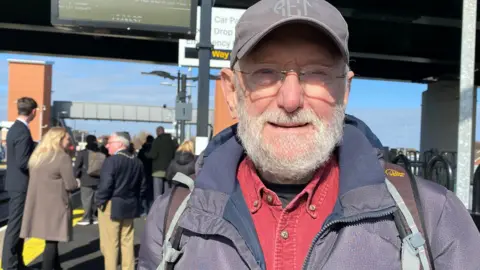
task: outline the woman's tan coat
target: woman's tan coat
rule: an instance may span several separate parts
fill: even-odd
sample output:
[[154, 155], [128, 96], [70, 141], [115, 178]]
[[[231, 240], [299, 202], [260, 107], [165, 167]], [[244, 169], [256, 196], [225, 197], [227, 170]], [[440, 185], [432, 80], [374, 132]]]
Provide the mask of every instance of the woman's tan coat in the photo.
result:
[[70, 156], [63, 152], [57, 154], [54, 160], [50, 163], [46, 162], [36, 168], [30, 169], [30, 176], [21, 231], [21, 238], [29, 238], [33, 237], [53, 241], [66, 242], [72, 240], [72, 210], [69, 198], [69, 192], [78, 188], [77, 182], [73, 175], [72, 162]]

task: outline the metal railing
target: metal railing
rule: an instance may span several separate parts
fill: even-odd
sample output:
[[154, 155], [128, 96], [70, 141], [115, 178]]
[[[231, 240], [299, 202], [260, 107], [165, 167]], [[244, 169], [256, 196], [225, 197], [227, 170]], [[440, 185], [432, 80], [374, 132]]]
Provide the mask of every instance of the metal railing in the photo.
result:
[[426, 179], [434, 181], [452, 191], [454, 191], [455, 185], [453, 174], [453, 170], [450, 163], [444, 156], [440, 155], [435, 155], [428, 163], [426, 169]]
[[392, 161], [393, 164], [401, 165], [403, 167], [407, 170], [411, 171], [411, 163], [409, 159], [404, 155], [402, 154], [400, 154], [396, 156]]

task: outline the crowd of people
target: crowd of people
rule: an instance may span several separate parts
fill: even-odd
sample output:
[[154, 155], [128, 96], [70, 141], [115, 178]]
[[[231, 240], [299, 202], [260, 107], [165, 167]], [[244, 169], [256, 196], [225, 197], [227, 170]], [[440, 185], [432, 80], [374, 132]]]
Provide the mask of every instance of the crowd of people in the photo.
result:
[[149, 137], [137, 154], [132, 147], [128, 132], [113, 132], [105, 143], [106, 151], [102, 151], [94, 136], [88, 136], [86, 149], [78, 153], [73, 167], [67, 149], [70, 138], [64, 128], [51, 128], [35, 149], [27, 124], [36, 116], [37, 104], [31, 97], [17, 100], [19, 116], [7, 136], [7, 167], [6, 188], [10, 197], [9, 206], [10, 214], [5, 237], [2, 261], [3, 269], [28, 269], [22, 262], [23, 239], [33, 236], [47, 240], [42, 269], [60, 269], [58, 242], [72, 240], [72, 208], [67, 193], [80, 187], [85, 215], [80, 224], [99, 227], [100, 249], [104, 257], [106, 270], [116, 269], [120, 252], [122, 269], [133, 269], [135, 260], [133, 251], [134, 219], [148, 213], [138, 259], [138, 270], [169, 269], [359, 269], [479, 270], [480, 234], [466, 208], [454, 193], [435, 183], [410, 175], [406, 169], [391, 163], [382, 155], [382, 143], [362, 121], [345, 113], [354, 74], [349, 65], [348, 26], [339, 10], [325, 0], [307, 0], [291, 1], [261, 0], [246, 10], [238, 22], [229, 67], [221, 70], [221, 84], [231, 115], [239, 122], [217, 134], [199, 157], [195, 157], [193, 141], [185, 141], [179, 146], [161, 126], [156, 129], [156, 137]]
[[128, 132], [114, 132], [107, 138], [98, 139], [93, 135], [87, 135], [85, 149], [76, 152], [73, 163], [71, 153], [72, 139], [64, 127], [51, 127], [38, 144], [34, 145], [28, 125], [35, 118], [38, 106], [35, 100], [25, 96], [17, 101], [18, 117], [7, 134], [8, 157], [7, 162], [6, 189], [9, 195], [9, 219], [5, 236], [2, 258], [2, 269], [29, 269], [24, 263], [22, 255], [24, 240], [35, 237], [46, 241], [42, 264], [42, 269], [61, 269], [58, 248], [58, 243], [72, 241], [73, 230], [72, 226], [73, 208], [70, 198], [71, 193], [79, 188], [84, 214], [78, 225], [98, 225], [101, 250], [107, 270], [117, 269], [119, 252], [121, 256], [122, 269], [135, 269], [134, 246], [134, 219], [148, 214], [149, 209], [156, 198], [168, 192], [172, 186], [172, 180], [177, 172], [182, 172], [188, 175], [194, 174], [195, 164], [194, 146], [193, 141], [187, 140], [179, 146], [176, 140], [161, 127], [156, 129], [157, 137], [148, 136], [141, 149], [134, 149]]

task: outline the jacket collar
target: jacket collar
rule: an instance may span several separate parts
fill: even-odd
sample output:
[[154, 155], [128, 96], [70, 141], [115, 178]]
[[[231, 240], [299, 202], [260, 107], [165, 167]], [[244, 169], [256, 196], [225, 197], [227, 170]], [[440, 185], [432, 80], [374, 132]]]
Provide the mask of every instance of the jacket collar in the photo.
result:
[[[256, 263], [261, 269], [265, 269], [265, 260], [262, 252], [251, 216], [238, 184], [236, 176], [238, 167], [245, 154], [244, 149], [236, 135], [236, 126], [232, 126], [219, 133], [211, 142], [204, 152], [204, 166], [195, 181], [195, 188], [190, 201], [191, 212], [210, 213], [203, 218], [184, 219], [184, 226], [193, 230], [204, 227], [200, 233], [209, 234], [225, 233], [225, 228], [217, 228], [208, 224], [216, 220], [211, 218], [211, 214], [218, 217], [218, 224], [229, 224], [234, 227], [236, 231], [229, 231], [233, 240], [234, 238], [240, 249], [248, 248], [253, 256]], [[344, 129], [344, 136], [337, 149], [338, 153], [340, 174], [339, 187], [339, 196], [333, 212], [327, 219], [326, 223], [334, 220], [387, 209], [395, 205], [386, 188], [384, 170], [378, 158], [377, 151], [359, 128], [347, 124]], [[198, 224], [192, 224], [194, 219]], [[199, 223], [205, 223], [202, 227]], [[245, 255], [246, 259], [250, 255]]]
[[[338, 147], [338, 152], [340, 172], [340, 196], [341, 198], [353, 190], [363, 187], [378, 184], [384, 184], [385, 175], [382, 167], [380, 163], [377, 149], [372, 147], [371, 143], [359, 129], [351, 125], [345, 125], [343, 138]], [[245, 154], [244, 149], [236, 136], [236, 125], [235, 125], [224, 130], [214, 137], [207, 147], [204, 153], [204, 162], [201, 173], [196, 178], [196, 187], [209, 190], [213, 190], [228, 194], [231, 194], [235, 190], [237, 168]]]

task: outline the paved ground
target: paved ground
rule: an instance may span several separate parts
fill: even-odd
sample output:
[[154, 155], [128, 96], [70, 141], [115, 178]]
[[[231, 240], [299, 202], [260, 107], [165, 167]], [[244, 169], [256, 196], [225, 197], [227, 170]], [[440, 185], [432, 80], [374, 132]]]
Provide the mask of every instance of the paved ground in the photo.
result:
[[[98, 225], [82, 226], [78, 225], [74, 227], [74, 241], [67, 243], [60, 243], [59, 246], [60, 259], [62, 264], [63, 269], [78, 270], [91, 270], [104, 269], [103, 262], [103, 258], [99, 249], [98, 229]], [[29, 239], [26, 244], [24, 255], [25, 261], [35, 268], [41, 269], [42, 257], [41, 253], [42, 253], [44, 246], [44, 241], [37, 239]], [[138, 256], [139, 245], [145, 222], [144, 219], [137, 219], [135, 222], [135, 254]], [[4, 231], [4, 227], [0, 229], [0, 255], [3, 247]]]
[[[98, 225], [82, 226], [76, 224], [83, 217], [83, 210], [78, 209], [74, 211], [73, 221], [74, 229], [73, 241], [68, 243], [60, 243], [59, 248], [60, 258], [63, 269], [84, 269], [91, 270], [104, 269], [103, 264], [103, 258], [99, 249], [99, 242]], [[43, 240], [33, 238], [26, 241], [24, 251], [24, 262], [41, 270], [42, 255], [45, 244]], [[144, 218], [135, 220], [135, 249], [136, 255], [138, 255], [139, 245], [145, 222]], [[4, 221], [0, 228], [0, 253], [2, 255], [4, 234], [6, 227]], [[81, 205], [80, 200], [79, 192], [74, 192], [71, 196], [72, 204], [77, 207]], [[0, 203], [0, 208], [6, 205]], [[5, 208], [3, 212], [9, 212]]]
[[[67, 243], [63, 243], [59, 245], [60, 258], [63, 269], [78, 270], [88, 270], [104, 269], [103, 264], [103, 258], [99, 250], [98, 227], [97, 225], [83, 226], [77, 226], [74, 227], [74, 241]], [[139, 246], [141, 234], [143, 233], [144, 219], [137, 219], [135, 223], [135, 254], [138, 255]], [[40, 256], [31, 263], [30, 265], [36, 268], [41, 268], [42, 257]]]

